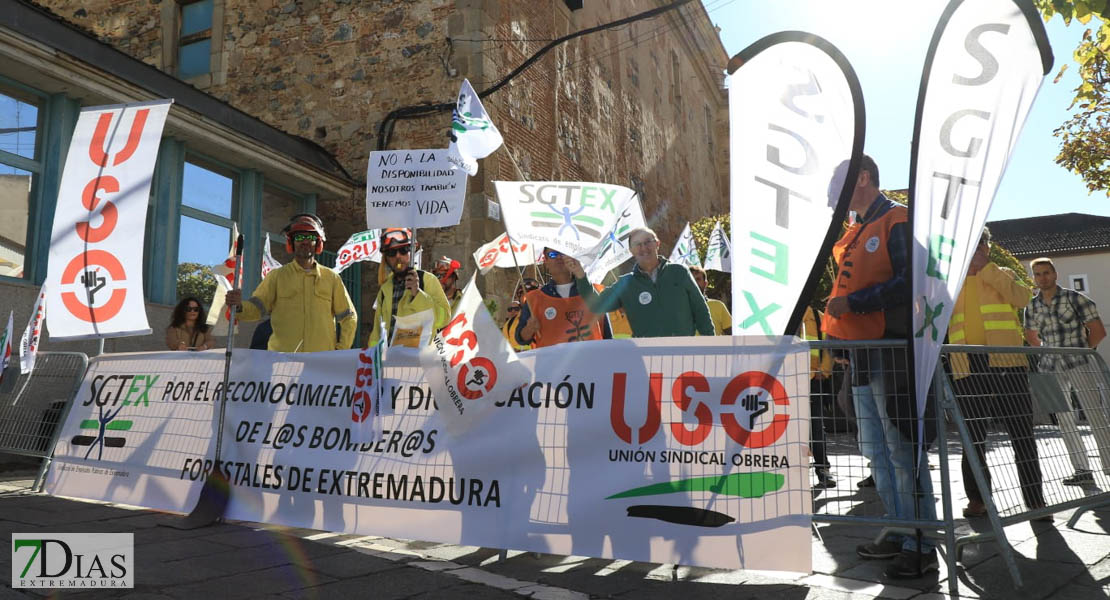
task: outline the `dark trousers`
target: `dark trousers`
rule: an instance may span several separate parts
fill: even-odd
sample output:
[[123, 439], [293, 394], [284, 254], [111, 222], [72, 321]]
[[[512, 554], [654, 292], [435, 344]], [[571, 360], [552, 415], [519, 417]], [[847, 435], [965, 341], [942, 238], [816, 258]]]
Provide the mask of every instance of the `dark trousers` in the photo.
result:
[[[1033, 412], [1026, 367], [989, 367], [987, 354], [969, 354], [970, 375], [954, 381], [960, 409], [968, 426], [974, 449], [984, 469], [983, 474], [989, 487], [991, 483], [991, 475], [986, 462], [986, 439], [991, 419], [1000, 421], [1010, 437], [1023, 498], [1029, 509], [1045, 506], [1042, 488], [1042, 478], [1034, 435], [1032, 419]], [[961, 465], [965, 492], [969, 500], [983, 502], [983, 495], [974, 480], [966, 448]]]
[[827, 378], [822, 379], [810, 378], [810, 445], [816, 467], [829, 467], [829, 463], [826, 449], [825, 422], [825, 405], [832, 400], [832, 392], [831, 379]]

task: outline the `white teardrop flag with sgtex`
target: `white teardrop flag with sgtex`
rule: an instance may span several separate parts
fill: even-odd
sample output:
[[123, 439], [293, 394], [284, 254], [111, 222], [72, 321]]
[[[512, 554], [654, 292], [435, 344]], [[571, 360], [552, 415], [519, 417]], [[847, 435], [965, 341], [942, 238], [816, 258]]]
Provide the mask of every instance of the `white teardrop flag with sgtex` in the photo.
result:
[[457, 167], [465, 169], [470, 176], [476, 175], [478, 168], [477, 160], [487, 156], [499, 148], [503, 142], [503, 138], [489, 117], [477, 95], [468, 80], [464, 79], [463, 83], [458, 94], [452, 118], [448, 161]]
[[6, 328], [0, 338], [0, 380], [2, 380], [5, 371], [10, 361], [12, 353], [13, 321], [13, 312], [10, 310]]
[[690, 226], [688, 221], [682, 231], [668, 260], [673, 263], [682, 264], [686, 266], [701, 266], [701, 262], [697, 250]]
[[[222, 263], [212, 266], [213, 275], [217, 283], [208, 313], [206, 323], [210, 328], [210, 334], [214, 336], [228, 336], [229, 311], [225, 310], [225, 294], [234, 287], [232, 282], [236, 260], [235, 251], [235, 242], [238, 238], [237, 224], [233, 222], [231, 234], [231, 242], [228, 253], [228, 258]], [[237, 318], [234, 330], [238, 334]]]
[[634, 195], [627, 203], [613, 227], [608, 231], [595, 260], [585, 268], [588, 280], [595, 284], [600, 284], [607, 273], [632, 257], [628, 241], [629, 234], [637, 228], [642, 228], [646, 226], [645, 219], [638, 195]]
[[27, 326], [22, 336], [20, 344], [20, 352], [21, 374], [28, 374], [33, 371], [41, 336], [46, 309], [45, 299], [46, 295], [46, 283], [41, 288]]
[[270, 240], [268, 236], [264, 236], [263, 253], [262, 257], [260, 275], [264, 279], [269, 272], [282, 267], [281, 263], [272, 257], [270, 246]]
[[463, 432], [494, 408], [495, 400], [508, 398], [513, 389], [531, 380], [531, 372], [519, 362], [516, 355], [485, 307], [473, 275], [464, 290], [453, 318], [447, 324], [420, 353], [420, 361], [425, 373], [425, 379], [434, 396], [438, 408], [450, 434], [455, 435]]
[[719, 220], [715, 225], [710, 236], [709, 243], [704, 264], [705, 270], [713, 270], [721, 272], [731, 273], [731, 246], [728, 236], [726, 236]]

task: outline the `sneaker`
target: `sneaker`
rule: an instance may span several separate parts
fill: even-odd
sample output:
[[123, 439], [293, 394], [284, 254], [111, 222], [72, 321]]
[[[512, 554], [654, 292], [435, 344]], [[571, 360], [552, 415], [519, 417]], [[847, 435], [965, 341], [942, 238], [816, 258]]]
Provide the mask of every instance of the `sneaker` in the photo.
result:
[[1063, 485], [1077, 486], [1094, 483], [1093, 473], [1089, 470], [1078, 470], [1075, 474], [1062, 480]]
[[873, 476], [869, 475], [868, 477], [856, 483], [857, 488], [871, 488], [875, 487]]
[[828, 469], [824, 468], [816, 468], [816, 474], [819, 482], [813, 486], [817, 488], [831, 488], [836, 487], [837, 483], [835, 479], [830, 476]]
[[963, 510], [964, 517], [969, 518], [975, 518], [984, 516], [988, 513], [984, 502], [973, 500], [969, 500], [968, 505]]
[[931, 573], [939, 572], [939, 566], [936, 549], [923, 553], [910, 550], [901, 551], [883, 573], [888, 577], [894, 579], [917, 579]]
[[878, 544], [871, 542], [857, 546], [857, 554], [862, 558], [871, 560], [880, 559], [889, 559], [900, 555], [901, 551], [901, 543], [893, 541], [887, 540]]

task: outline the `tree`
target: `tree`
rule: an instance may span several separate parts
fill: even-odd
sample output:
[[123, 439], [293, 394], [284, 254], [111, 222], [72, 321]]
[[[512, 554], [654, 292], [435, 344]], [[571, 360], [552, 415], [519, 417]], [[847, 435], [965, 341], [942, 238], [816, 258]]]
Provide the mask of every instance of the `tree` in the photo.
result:
[[213, 297], [217, 284], [210, 266], [196, 263], [185, 262], [178, 265], [177, 274], [177, 283], [176, 287], [178, 300], [190, 296], [196, 297], [204, 303], [208, 303]]
[[[1110, 54], [1110, 2], [1105, 0], [1033, 0], [1047, 22], [1058, 13], [1069, 26], [1073, 19], [1084, 25], [1096, 25], [1098, 29], [1087, 29], [1073, 55], [1078, 67], [1081, 80], [1070, 108], [1079, 109], [1053, 132], [1061, 141], [1060, 151], [1056, 158], [1056, 163], [1082, 176], [1090, 192], [1103, 191], [1110, 197]], [[1054, 81], [1059, 80], [1069, 65], [1064, 63]]]

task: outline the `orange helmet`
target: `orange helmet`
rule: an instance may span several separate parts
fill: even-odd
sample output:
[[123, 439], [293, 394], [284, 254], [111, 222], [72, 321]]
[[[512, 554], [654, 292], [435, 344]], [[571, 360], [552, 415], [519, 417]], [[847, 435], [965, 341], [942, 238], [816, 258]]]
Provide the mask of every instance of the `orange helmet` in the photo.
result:
[[381, 234], [380, 239], [380, 248], [382, 251], [407, 246], [412, 246], [412, 240], [411, 231], [406, 228], [393, 227], [384, 229]]
[[317, 236], [317, 240], [314, 250], [314, 254], [319, 254], [323, 252], [326, 237], [321, 220], [315, 215], [308, 213], [303, 213], [294, 216], [284, 230], [286, 237], [286, 251], [291, 254], [294, 252], [293, 245], [293, 235], [298, 232], [304, 232], [313, 233]]
[[454, 275], [457, 277], [457, 272], [461, 267], [461, 263], [458, 261], [446, 256], [441, 256], [436, 262], [433, 272], [441, 282], [441, 285], [447, 285], [445, 280]]

